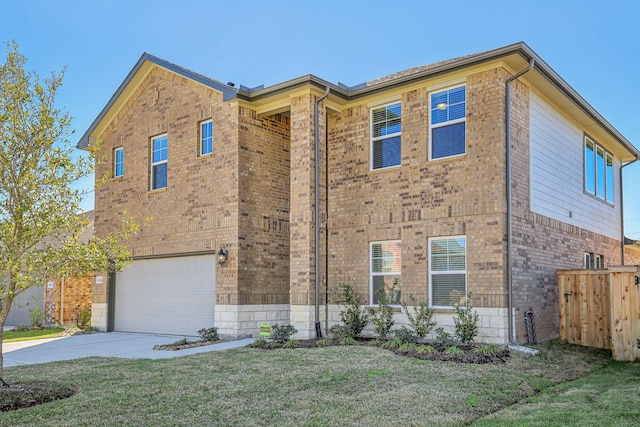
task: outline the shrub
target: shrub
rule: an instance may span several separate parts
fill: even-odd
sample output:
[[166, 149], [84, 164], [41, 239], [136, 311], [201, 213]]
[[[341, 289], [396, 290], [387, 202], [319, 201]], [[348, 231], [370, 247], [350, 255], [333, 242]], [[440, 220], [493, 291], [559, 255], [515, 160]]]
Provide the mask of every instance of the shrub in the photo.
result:
[[433, 346], [429, 345], [421, 345], [416, 348], [416, 352], [420, 354], [430, 354], [435, 352], [436, 350]]
[[168, 345], [172, 346], [181, 346], [190, 344], [190, 341], [185, 337], [170, 344]]
[[329, 346], [333, 344], [333, 340], [325, 337], [326, 338], [321, 338], [319, 339], [315, 342], [316, 346], [320, 347]]
[[298, 331], [294, 326], [289, 324], [285, 325], [276, 325], [278, 324], [272, 326], [272, 331], [271, 338], [276, 342], [282, 344], [288, 341], [292, 336], [298, 332]]
[[358, 344], [356, 340], [352, 337], [344, 337], [346, 338], [342, 338], [339, 342], [340, 345], [356, 345]]
[[461, 355], [465, 353], [461, 350], [461, 349], [454, 345], [455, 346], [448, 347], [445, 351], [446, 354], [451, 355]]
[[388, 291], [383, 287], [377, 290], [375, 294], [378, 302], [378, 309], [369, 309], [369, 314], [374, 327], [375, 332], [384, 340], [393, 326], [394, 323], [393, 318], [393, 309], [390, 305], [394, 294], [395, 294], [398, 283], [398, 278], [395, 278], [392, 285]]
[[413, 350], [415, 350], [417, 347], [418, 346], [414, 343], [405, 343], [399, 346], [398, 349], [400, 351], [407, 352]]
[[337, 303], [340, 309], [340, 318], [343, 323], [350, 328], [350, 337], [357, 337], [367, 325], [369, 320], [369, 316], [366, 310], [361, 307], [361, 302], [360, 295], [354, 290], [352, 286], [342, 283], [339, 287], [337, 294]]
[[442, 350], [457, 345], [458, 341], [450, 334], [444, 330], [444, 328], [440, 327], [435, 330], [436, 336], [435, 342], [436, 346]]
[[434, 310], [433, 308], [429, 307], [429, 303], [428, 299], [425, 301], [417, 301], [416, 297], [409, 295], [414, 309], [410, 310], [406, 302], [400, 302], [406, 314], [410, 325], [418, 337], [423, 338], [430, 333], [437, 323], [433, 320]]
[[345, 325], [337, 324], [335, 325], [334, 325], [329, 329], [329, 333], [336, 339], [340, 340], [340, 339], [353, 336], [353, 333], [350, 327]]
[[481, 354], [487, 356], [493, 356], [499, 353], [502, 349], [499, 345], [493, 344], [487, 344], [489, 345], [485, 345], [475, 348], [473, 351], [476, 353]]
[[274, 341], [267, 341], [263, 348], [272, 349], [278, 348], [279, 344], [278, 342]]
[[262, 338], [259, 338], [252, 343], [248, 345], [249, 347], [256, 348], [261, 348], [266, 347], [267, 342], [266, 339]]
[[418, 338], [414, 333], [413, 331], [403, 326], [402, 328], [394, 331], [395, 337], [395, 339], [399, 340], [401, 344], [407, 343], [411, 343], [415, 344], [418, 342]]
[[89, 324], [91, 320], [91, 310], [92, 309], [88, 308], [87, 309], [80, 311], [78, 316], [78, 320], [79, 326], [83, 328], [89, 325]]
[[395, 338], [386, 342], [381, 345], [381, 347], [388, 349], [396, 349], [400, 347], [400, 346], [404, 344], [398, 337]]
[[42, 326], [43, 320], [43, 316], [41, 311], [39, 307], [36, 307], [32, 309], [29, 309], [30, 316], [30, 320], [32, 327], [37, 328], [43, 327]]
[[283, 344], [283, 348], [287, 348], [292, 349], [290, 348], [295, 348], [299, 347], [300, 343], [298, 340], [293, 339], [289, 339]]
[[468, 344], [474, 341], [475, 338], [478, 334], [478, 328], [479, 316], [477, 311], [473, 311], [471, 302], [472, 298], [472, 294], [468, 292], [467, 296], [466, 307], [462, 307], [458, 305], [455, 306], [456, 314], [453, 319], [455, 326], [455, 334], [463, 344]]
[[201, 341], [218, 341], [219, 339], [218, 331], [217, 327], [213, 327], [209, 328], [204, 328], [199, 330], [198, 333], [201, 337]]
[[30, 330], [31, 329], [29, 326], [25, 325], [17, 325], [19, 326], [15, 326], [13, 330], [17, 332], [26, 332]]

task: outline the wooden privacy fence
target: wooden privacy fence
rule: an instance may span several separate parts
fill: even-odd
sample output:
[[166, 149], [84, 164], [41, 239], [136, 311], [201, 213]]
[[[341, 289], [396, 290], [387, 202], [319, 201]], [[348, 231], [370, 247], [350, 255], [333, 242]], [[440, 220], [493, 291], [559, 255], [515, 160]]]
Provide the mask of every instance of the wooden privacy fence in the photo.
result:
[[570, 343], [599, 348], [611, 349], [615, 360], [640, 360], [640, 283], [640, 266], [615, 266], [605, 270], [558, 270], [560, 339]]

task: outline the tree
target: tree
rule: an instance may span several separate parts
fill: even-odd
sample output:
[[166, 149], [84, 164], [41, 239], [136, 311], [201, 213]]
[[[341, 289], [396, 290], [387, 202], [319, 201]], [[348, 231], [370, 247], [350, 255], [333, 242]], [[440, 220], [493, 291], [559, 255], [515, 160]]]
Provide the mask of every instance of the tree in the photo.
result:
[[84, 242], [80, 241], [80, 233], [88, 222], [84, 215], [79, 214], [82, 193], [72, 186], [77, 180], [92, 173], [95, 166], [94, 151], [87, 157], [74, 158], [74, 147], [69, 140], [70, 115], [55, 106], [56, 96], [63, 80], [64, 71], [41, 80], [36, 72], [24, 70], [28, 59], [19, 52], [17, 43], [7, 43], [7, 58], [0, 68], [0, 379], [3, 373], [2, 342], [2, 330], [15, 297], [31, 286], [42, 286], [48, 278], [79, 276], [95, 271], [117, 271], [123, 268], [130, 255], [120, 243], [139, 227], [130, 219], [123, 219], [122, 229], [112, 235]]

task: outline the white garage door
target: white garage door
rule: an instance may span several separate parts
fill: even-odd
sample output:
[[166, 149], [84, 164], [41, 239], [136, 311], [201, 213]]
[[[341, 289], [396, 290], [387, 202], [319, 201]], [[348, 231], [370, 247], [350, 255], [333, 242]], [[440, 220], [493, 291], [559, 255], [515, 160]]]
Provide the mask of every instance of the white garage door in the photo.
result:
[[136, 260], [127, 268], [116, 276], [114, 327], [116, 331], [153, 333], [190, 336], [196, 336], [199, 329], [213, 327], [214, 313], [215, 255], [200, 255], [194, 256], [143, 260]]

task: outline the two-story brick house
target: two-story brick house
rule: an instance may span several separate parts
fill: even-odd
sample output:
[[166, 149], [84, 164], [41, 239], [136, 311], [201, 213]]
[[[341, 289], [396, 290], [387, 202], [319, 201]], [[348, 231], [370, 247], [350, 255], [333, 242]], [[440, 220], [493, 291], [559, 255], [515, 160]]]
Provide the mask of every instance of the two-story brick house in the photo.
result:
[[[375, 304], [375, 289], [399, 281], [397, 299], [428, 298], [441, 325], [452, 325], [452, 308], [469, 291], [481, 318], [480, 339], [500, 343], [524, 339], [523, 313], [533, 310], [539, 340], [558, 336], [556, 270], [620, 264], [623, 257], [621, 167], [640, 158], [640, 152], [523, 42], [498, 49], [412, 69], [358, 86], [334, 85], [310, 74], [269, 87], [247, 88], [218, 82], [145, 53], [77, 145], [83, 149], [98, 143], [107, 161], [98, 166], [98, 177], [108, 172], [114, 177], [95, 191], [95, 228], [98, 235], [117, 228], [122, 214], [154, 218], [129, 244], [134, 260], [130, 267], [94, 289], [94, 323], [114, 330], [189, 334], [213, 324], [228, 336], [257, 335], [259, 323], [293, 323], [301, 337], [310, 337], [337, 321], [335, 299], [330, 292], [343, 282], [354, 286], [367, 304]], [[217, 264], [216, 254], [228, 251], [226, 263]]]

